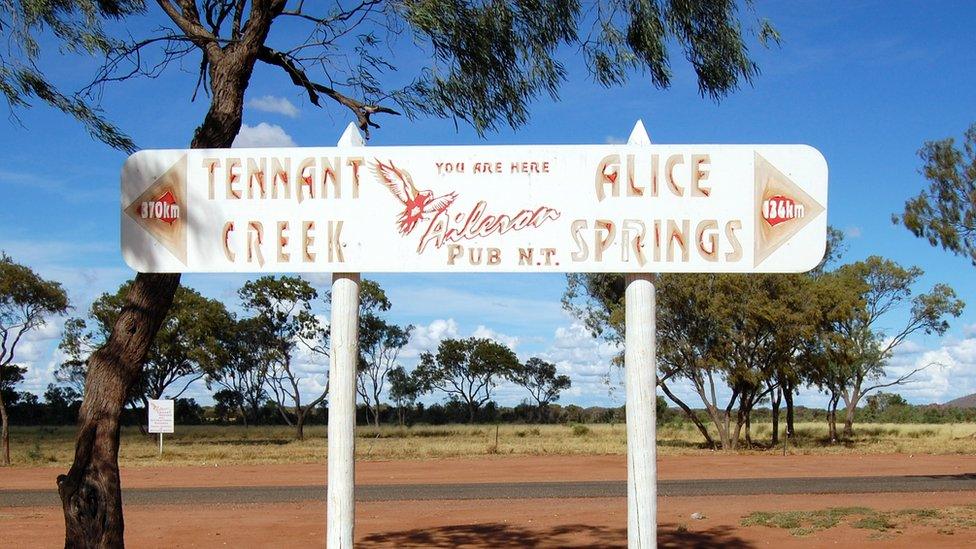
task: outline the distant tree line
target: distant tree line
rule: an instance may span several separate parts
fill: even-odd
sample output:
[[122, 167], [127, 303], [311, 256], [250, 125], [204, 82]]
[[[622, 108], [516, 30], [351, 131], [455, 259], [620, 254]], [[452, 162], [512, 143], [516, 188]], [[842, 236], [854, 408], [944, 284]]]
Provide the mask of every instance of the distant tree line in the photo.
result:
[[[326, 322], [329, 294], [322, 295], [304, 278], [288, 276], [266, 276], [246, 282], [238, 291], [242, 314], [234, 314], [222, 303], [183, 286], [177, 290], [170, 313], [160, 329], [146, 359], [141, 382], [134, 384], [127, 400], [129, 410], [145, 409], [150, 399], [179, 398], [195, 383], [204, 383], [216, 401], [209, 421], [238, 422], [244, 425], [278, 423], [294, 426], [297, 438], [303, 438], [305, 424], [324, 421], [328, 398], [327, 369], [330, 331]], [[358, 387], [364, 423], [426, 423], [494, 421], [499, 409], [491, 400], [497, 385], [505, 380], [527, 390], [527, 414], [536, 421], [550, 421], [550, 407], [571, 384], [569, 376], [558, 374], [556, 365], [534, 356], [523, 363], [509, 347], [487, 338], [445, 339], [436, 348], [423, 353], [418, 366], [409, 373], [400, 362], [400, 352], [408, 345], [413, 326], [400, 326], [386, 319], [392, 304], [382, 287], [374, 281], [362, 280], [360, 296]], [[67, 358], [55, 374], [77, 396], [83, 394], [89, 353], [103, 345], [119, 313], [130, 283], [125, 283], [113, 294], [106, 293], [94, 301], [87, 316], [68, 319], [60, 346]], [[443, 396], [447, 402], [426, 407], [417, 401], [429, 393]], [[324, 385], [313, 383], [302, 363], [312, 363]], [[455, 412], [459, 405], [464, 411], [463, 417]]]

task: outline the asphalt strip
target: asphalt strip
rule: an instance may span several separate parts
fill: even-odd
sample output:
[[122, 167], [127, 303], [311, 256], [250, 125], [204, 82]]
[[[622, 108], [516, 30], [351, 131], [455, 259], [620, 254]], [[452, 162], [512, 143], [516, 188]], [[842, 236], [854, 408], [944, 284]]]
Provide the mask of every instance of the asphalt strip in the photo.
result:
[[[976, 474], [954, 475], [847, 477], [666, 480], [658, 482], [658, 495], [663, 497], [876, 493], [916, 493], [925, 492], [976, 491]], [[365, 502], [445, 500], [587, 498], [626, 497], [626, 481], [594, 481], [588, 482], [489, 483], [442, 484], [371, 484], [356, 486], [356, 500]], [[323, 484], [313, 486], [142, 488], [122, 490], [125, 505], [284, 503], [325, 500], [326, 488]], [[38, 507], [61, 506], [56, 490], [0, 490], [0, 507]]]

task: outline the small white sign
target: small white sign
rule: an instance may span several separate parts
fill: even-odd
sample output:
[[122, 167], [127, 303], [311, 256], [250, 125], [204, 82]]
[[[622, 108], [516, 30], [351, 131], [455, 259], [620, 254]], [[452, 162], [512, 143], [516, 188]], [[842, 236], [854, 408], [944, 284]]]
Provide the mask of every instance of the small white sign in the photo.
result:
[[174, 405], [174, 401], [170, 399], [162, 399], [158, 400], [149, 400], [148, 415], [148, 429], [149, 433], [174, 433], [174, 418], [175, 414]]
[[825, 252], [828, 167], [819, 151], [804, 145], [534, 145], [528, 146], [416, 147], [366, 147], [142, 151], [130, 157], [122, 169], [122, 253], [131, 268], [144, 272], [800, 272], [816, 267]]

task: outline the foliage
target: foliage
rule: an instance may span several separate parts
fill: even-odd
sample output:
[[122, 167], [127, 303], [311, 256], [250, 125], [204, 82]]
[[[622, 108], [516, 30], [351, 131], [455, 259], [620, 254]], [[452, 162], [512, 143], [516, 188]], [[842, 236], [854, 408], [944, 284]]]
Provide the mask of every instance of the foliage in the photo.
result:
[[50, 316], [64, 314], [69, 306], [67, 295], [59, 282], [45, 280], [27, 266], [16, 263], [13, 259], [5, 254], [0, 253], [0, 367], [6, 367], [14, 362], [18, 345], [26, 334], [44, 326]]
[[533, 356], [516, 368], [509, 374], [508, 379], [514, 383], [528, 390], [538, 408], [538, 414], [537, 421], [544, 421], [550, 403], [558, 400], [560, 393], [571, 386], [571, 381], [568, 375], [557, 375], [556, 365]]
[[[177, 291], [170, 311], [157, 334], [144, 364], [140, 381], [132, 388], [129, 399], [142, 401], [164, 397], [177, 398], [185, 392], [192, 383], [203, 377], [205, 370], [213, 368], [218, 362], [222, 347], [221, 336], [231, 330], [233, 319], [221, 302], [203, 296], [195, 290], [181, 286]], [[68, 358], [59, 368], [57, 375], [59, 380], [82, 390], [87, 370], [87, 359], [94, 350], [104, 344], [123, 308], [133, 282], [129, 281], [120, 286], [114, 294], [104, 293], [91, 304], [88, 318], [74, 318], [66, 322], [60, 348]], [[176, 389], [176, 393], [167, 393], [171, 388]]]
[[294, 367], [293, 360], [300, 344], [314, 352], [325, 352], [328, 330], [313, 313], [312, 304], [318, 296], [317, 292], [304, 278], [288, 276], [265, 276], [258, 279], [246, 282], [238, 292], [244, 308], [253, 314], [256, 322], [260, 323], [270, 367], [267, 371], [267, 381], [282, 417], [290, 423], [287, 408], [295, 415], [296, 437], [302, 439], [304, 435], [303, 427], [309, 412], [326, 399], [328, 388], [307, 403], [303, 404], [300, 385], [302, 379]]
[[921, 172], [929, 184], [928, 189], [906, 202], [904, 212], [900, 215], [893, 216], [893, 222], [902, 224], [917, 237], [925, 238], [932, 246], [940, 246], [954, 254], [966, 257], [976, 266], [976, 123], [965, 132], [962, 148], [957, 147], [953, 138], [926, 142], [918, 153], [924, 163]]
[[213, 395], [216, 400], [218, 395], [223, 396], [217, 403], [227, 407], [233, 414], [239, 411], [245, 424], [257, 421], [260, 415], [260, 409], [267, 397], [265, 387], [273, 358], [270, 324], [259, 318], [248, 318], [244, 319], [233, 319], [229, 326], [217, 334], [220, 346], [216, 360], [212, 361], [204, 368], [207, 387], [219, 386], [224, 388]]
[[49, 384], [44, 394], [44, 398], [46, 410], [46, 415], [49, 421], [56, 424], [73, 424], [77, 419], [77, 415], [81, 402], [81, 394], [69, 387], [60, 387], [53, 384]]
[[[746, 444], [751, 442], [749, 419], [756, 405], [769, 399], [777, 412], [782, 398], [787, 404], [787, 433], [792, 436], [793, 394], [804, 384], [816, 385], [829, 394], [828, 410], [831, 438], [836, 438], [836, 410], [841, 400], [847, 405], [844, 434], [851, 436], [854, 412], [862, 397], [874, 390], [906, 382], [917, 370], [888, 382], [882, 381], [888, 361], [896, 347], [914, 333], [945, 333], [949, 318], [960, 316], [963, 305], [950, 287], [938, 283], [930, 292], [916, 295], [911, 292], [922, 270], [902, 268], [892, 261], [877, 257], [832, 269], [843, 248], [840, 232], [832, 229], [824, 262], [809, 274], [661, 274], [656, 279], [658, 385], [698, 428], [707, 444], [735, 449], [744, 428]], [[619, 345], [623, 343], [625, 310], [623, 276], [610, 274], [570, 274], [563, 306], [579, 318], [593, 335]], [[669, 384], [678, 378], [690, 382], [704, 406], [705, 414], [698, 414], [671, 390]], [[908, 322], [902, 329], [890, 333], [881, 329], [889, 312], [904, 304], [909, 306]], [[724, 393], [730, 395], [727, 401], [719, 402], [717, 396]], [[717, 392], [716, 385], [725, 385], [729, 391]], [[719, 439], [713, 442], [713, 428]], [[774, 444], [779, 433], [773, 430]], [[614, 363], [621, 365], [622, 355]]]
[[445, 339], [439, 345], [436, 355], [428, 352], [421, 354], [420, 362], [414, 372], [424, 392], [440, 391], [452, 399], [456, 399], [468, 407], [469, 421], [474, 422], [476, 410], [491, 400], [491, 392], [500, 380], [511, 375], [520, 366], [517, 357], [508, 347], [488, 339], [471, 337], [467, 339]]
[[69, 306], [67, 295], [59, 283], [45, 280], [27, 266], [16, 263], [5, 253], [0, 252], [0, 437], [2, 445], [0, 463], [6, 465], [10, 464], [9, 430], [9, 418], [7, 410], [6, 392], [23, 377], [23, 370], [14, 364], [19, 345], [25, 335], [44, 326], [50, 316], [65, 314]]
[[0, 2], [0, 33], [7, 47], [0, 54], [0, 91], [12, 109], [29, 107], [31, 99], [36, 99], [75, 118], [84, 125], [92, 137], [117, 149], [130, 152], [135, 150], [135, 145], [130, 138], [102, 117], [98, 109], [78, 95], [64, 95], [38, 68], [37, 63], [41, 55], [39, 38], [50, 32], [60, 43], [60, 55], [68, 52], [92, 55], [109, 55], [125, 46], [107, 34], [103, 23], [142, 13], [146, 9], [144, 0], [23, 0], [12, 2]]
[[[848, 296], [841, 302], [856, 302], [849, 315], [838, 316], [831, 324], [830, 337], [826, 339], [826, 360], [810, 380], [831, 394], [830, 408], [836, 409], [838, 400], [842, 398], [847, 408], [843, 435], [849, 437], [853, 434], [853, 424], [856, 408], [862, 398], [871, 391], [904, 383], [927, 365], [915, 369], [892, 381], [882, 382], [886, 366], [895, 349], [910, 336], [917, 333], [942, 335], [949, 328], [948, 317], [959, 317], [965, 305], [948, 285], [936, 284], [930, 292], [913, 295], [913, 288], [924, 272], [917, 267], [905, 268], [890, 260], [873, 255], [865, 260], [842, 266], [824, 278], [841, 294]], [[908, 305], [908, 318], [901, 327], [892, 332], [882, 328], [890, 322], [890, 313]], [[831, 418], [831, 430], [836, 430]]]
[[7, 406], [15, 406], [21, 398], [21, 393], [15, 392], [15, 387], [23, 381], [27, 369], [14, 364], [4, 366], [0, 366], [0, 400]]

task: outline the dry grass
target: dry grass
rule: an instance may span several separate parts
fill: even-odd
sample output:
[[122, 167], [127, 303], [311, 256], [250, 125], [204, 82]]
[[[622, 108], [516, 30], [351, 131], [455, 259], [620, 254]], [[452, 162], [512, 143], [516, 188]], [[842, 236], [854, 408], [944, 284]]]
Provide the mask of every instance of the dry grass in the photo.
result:
[[[497, 446], [495, 446], [495, 425], [466, 425], [358, 428], [357, 455], [362, 460], [419, 459], [497, 454], [526, 455], [592, 455], [623, 454], [626, 450], [626, 425], [591, 424], [587, 425], [499, 425]], [[158, 457], [157, 440], [140, 434], [136, 428], [123, 429], [120, 462], [127, 466], [271, 463], [325, 462], [326, 450], [325, 426], [306, 427], [306, 441], [296, 441], [292, 429], [280, 426], [242, 427], [206, 426], [178, 426], [175, 434], [165, 436], [163, 458]], [[797, 426], [797, 441], [788, 450], [795, 454], [822, 454], [845, 453], [881, 454], [898, 453], [923, 454], [976, 454], [976, 424], [930, 425], [856, 424], [856, 436], [853, 441], [832, 445], [826, 443], [826, 425], [800, 422]], [[15, 465], [47, 465], [65, 468], [69, 466], [73, 452], [74, 427], [12, 427], [12, 459]], [[662, 425], [658, 431], [658, 450], [663, 456], [708, 453], [694, 427], [688, 424]], [[770, 425], [760, 424], [753, 427], [754, 446], [739, 453], [782, 452], [781, 447], [768, 449]]]
[[761, 526], [786, 529], [794, 536], [801, 537], [813, 534], [819, 531], [845, 525], [852, 528], [874, 530], [880, 533], [900, 534], [907, 527], [915, 525], [937, 529], [938, 534], [951, 535], [958, 533], [969, 538], [976, 527], [976, 504], [935, 509], [905, 509], [893, 511], [878, 511], [863, 507], [854, 507], [832, 508], [810, 511], [796, 511], [754, 512], [741, 519], [741, 526]]

